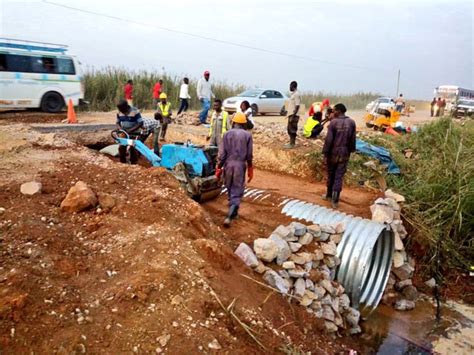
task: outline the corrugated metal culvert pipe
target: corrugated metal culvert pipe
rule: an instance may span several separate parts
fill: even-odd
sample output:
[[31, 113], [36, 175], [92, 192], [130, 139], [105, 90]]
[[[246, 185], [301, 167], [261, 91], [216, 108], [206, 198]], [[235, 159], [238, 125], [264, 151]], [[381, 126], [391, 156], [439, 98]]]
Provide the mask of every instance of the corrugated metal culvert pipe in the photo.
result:
[[294, 218], [308, 221], [317, 224], [331, 224], [341, 222], [345, 223], [345, 231], [337, 250], [341, 263], [337, 269], [336, 280], [343, 285], [352, 302], [352, 306], [359, 309], [362, 315], [367, 316], [376, 308], [382, 296], [390, 274], [394, 249], [394, 234], [386, 225], [366, 219], [350, 215], [310, 203], [299, 200], [286, 199], [281, 203], [282, 213]]

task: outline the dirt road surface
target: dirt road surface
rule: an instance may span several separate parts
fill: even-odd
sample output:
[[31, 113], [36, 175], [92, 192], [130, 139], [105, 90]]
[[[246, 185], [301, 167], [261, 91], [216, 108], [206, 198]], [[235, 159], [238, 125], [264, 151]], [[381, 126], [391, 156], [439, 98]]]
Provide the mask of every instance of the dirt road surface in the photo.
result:
[[[0, 254], [0, 353], [7, 353], [164, 353], [174, 354], [219, 352], [232, 354], [310, 351], [314, 353], [348, 353], [351, 348], [361, 352], [376, 351], [375, 343], [356, 337], [331, 338], [322, 332], [322, 323], [305, 312], [303, 308], [288, 301], [252, 280], [260, 281], [261, 277], [243, 265], [232, 253], [240, 242], [252, 243], [255, 238], [268, 236], [275, 227], [291, 220], [279, 212], [278, 202], [288, 196], [324, 205], [320, 197], [325, 189], [324, 181], [313, 176], [307, 166], [297, 166], [297, 155], [320, 148], [318, 141], [284, 153], [278, 137], [269, 142], [256, 135], [256, 173], [249, 188], [265, 189], [271, 196], [263, 201], [255, 202], [244, 200], [240, 213], [232, 228], [227, 230], [221, 227], [227, 208], [225, 195], [200, 205], [190, 199], [164, 169], [149, 167], [143, 160], [139, 166], [124, 165], [87, 147], [99, 147], [112, 142], [108, 132], [82, 133], [40, 133], [31, 128], [34, 124], [59, 123], [65, 116], [17, 114], [0, 118]], [[77, 181], [85, 181], [96, 194], [111, 196], [116, 205], [110, 210], [98, 208], [75, 214], [63, 212], [59, 207], [69, 188]], [[359, 216], [370, 217], [369, 205], [379, 196], [378, 192], [355, 186], [345, 186], [340, 210]], [[190, 137], [195, 143], [204, 143], [207, 130], [203, 127], [171, 125], [168, 140], [184, 141]], [[79, 114], [80, 121], [91, 123], [114, 123], [114, 113]], [[20, 184], [33, 180], [43, 184], [42, 194], [27, 196], [20, 194]], [[254, 330], [255, 340], [246, 332], [239, 322], [245, 323]], [[226, 307], [232, 303], [237, 319], [230, 316]], [[264, 123], [284, 130], [284, 124]]]

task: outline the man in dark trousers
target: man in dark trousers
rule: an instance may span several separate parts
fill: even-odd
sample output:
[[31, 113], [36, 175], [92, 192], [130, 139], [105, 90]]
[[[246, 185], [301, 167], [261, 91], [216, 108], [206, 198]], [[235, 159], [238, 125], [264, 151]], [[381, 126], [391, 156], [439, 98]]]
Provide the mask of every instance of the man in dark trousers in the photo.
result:
[[[126, 131], [130, 138], [133, 139], [139, 137], [141, 132], [140, 131], [143, 126], [143, 119], [138, 109], [129, 105], [126, 100], [122, 100], [117, 104], [118, 112], [116, 116], [116, 122], [118, 129]], [[127, 162], [127, 146], [119, 145], [119, 152], [120, 162], [125, 163]], [[130, 146], [129, 150], [130, 156], [130, 164], [137, 164], [138, 160], [138, 153], [134, 147]]]
[[288, 124], [287, 129], [290, 140], [288, 144], [284, 145], [284, 148], [291, 149], [295, 147], [298, 128], [299, 115], [298, 115], [301, 102], [300, 94], [297, 89], [297, 81], [291, 81], [289, 89], [291, 93], [288, 106]]
[[253, 179], [253, 142], [251, 133], [247, 131], [247, 120], [245, 114], [237, 111], [232, 120], [233, 124], [232, 128], [223, 137], [218, 156], [218, 164], [216, 170], [216, 176], [219, 180], [223, 172], [224, 175], [224, 183], [227, 189], [229, 204], [229, 209], [228, 214], [224, 222], [224, 227], [229, 227], [232, 220], [237, 217], [241, 199], [243, 196], [245, 188], [245, 176], [247, 168], [248, 170], [248, 183]]
[[346, 107], [340, 103], [334, 106], [334, 117], [329, 125], [323, 149], [323, 153], [325, 160], [328, 174], [327, 181], [327, 192], [322, 198], [326, 200], [331, 200], [331, 204], [333, 208], [337, 208], [342, 187], [344, 174], [345, 174], [350, 155], [356, 148], [356, 126], [355, 121], [345, 115]]

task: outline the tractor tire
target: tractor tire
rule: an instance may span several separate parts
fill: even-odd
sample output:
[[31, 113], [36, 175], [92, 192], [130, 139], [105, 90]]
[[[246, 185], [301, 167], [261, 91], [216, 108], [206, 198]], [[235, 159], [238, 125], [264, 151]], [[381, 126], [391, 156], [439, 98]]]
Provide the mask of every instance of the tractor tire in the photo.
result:
[[258, 115], [258, 106], [256, 104], [252, 104], [251, 107], [252, 111], [252, 115], [254, 116]]
[[366, 127], [369, 128], [373, 128], [374, 126], [374, 124], [367, 122], [366, 123]]
[[51, 91], [52, 92], [47, 92], [43, 97], [41, 101], [41, 110], [45, 112], [52, 113], [57, 113], [61, 111], [65, 105], [65, 103], [63, 97], [59, 93]]

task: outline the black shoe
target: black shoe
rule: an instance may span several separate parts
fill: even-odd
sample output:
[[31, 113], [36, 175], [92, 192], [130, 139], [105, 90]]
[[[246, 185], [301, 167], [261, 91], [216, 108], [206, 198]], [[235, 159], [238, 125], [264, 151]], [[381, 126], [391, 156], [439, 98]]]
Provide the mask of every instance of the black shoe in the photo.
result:
[[338, 208], [338, 204], [339, 200], [340, 192], [333, 192], [332, 196], [331, 203], [332, 208], [336, 209]]
[[224, 222], [224, 226], [227, 227], [229, 227], [231, 223], [232, 219], [236, 218], [238, 215], [238, 211], [239, 207], [235, 205], [231, 205], [229, 208], [228, 214]]

